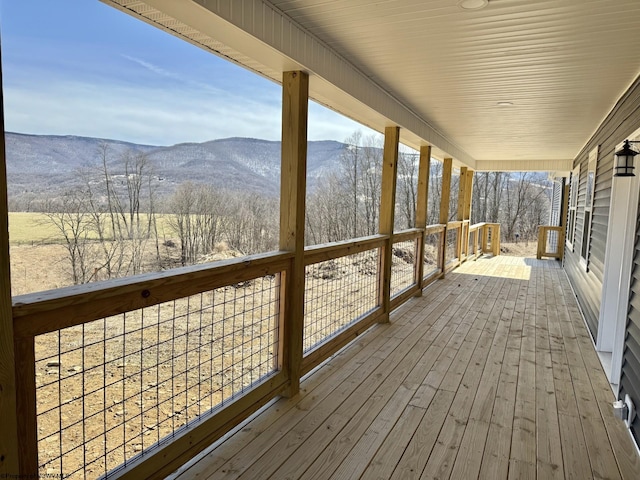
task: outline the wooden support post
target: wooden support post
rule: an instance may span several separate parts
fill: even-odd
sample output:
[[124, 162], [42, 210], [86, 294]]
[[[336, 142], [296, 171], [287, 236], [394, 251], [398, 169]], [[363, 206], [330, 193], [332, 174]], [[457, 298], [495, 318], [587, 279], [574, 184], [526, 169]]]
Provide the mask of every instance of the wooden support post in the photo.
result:
[[565, 241], [567, 222], [568, 209], [569, 199], [570, 186], [568, 184], [564, 186], [563, 193], [562, 209], [561, 218], [561, 223], [562, 229], [559, 235], [558, 242], [558, 248], [559, 260], [563, 262], [565, 246]]
[[464, 209], [464, 220], [470, 220], [471, 211], [472, 203], [473, 183], [474, 177], [474, 171], [468, 168], [465, 177], [465, 189], [464, 196], [465, 194]]
[[417, 206], [416, 209], [416, 223], [415, 227], [421, 229], [422, 233], [419, 239], [416, 258], [416, 281], [419, 287], [420, 287], [416, 296], [421, 296], [422, 294], [424, 271], [424, 254], [425, 234], [424, 230], [427, 224], [428, 202], [428, 194], [430, 167], [431, 146], [422, 146], [420, 150], [420, 159], [418, 177]]
[[281, 337], [283, 369], [287, 374], [290, 386], [284, 394], [289, 397], [298, 394], [299, 388], [303, 350], [305, 270], [304, 259], [304, 238], [307, 147], [308, 96], [309, 74], [297, 71], [283, 73], [281, 186], [280, 205], [280, 236], [279, 245], [281, 250], [295, 252], [290, 274], [286, 278], [284, 305], [281, 317]]
[[460, 167], [459, 184], [457, 218], [458, 221], [462, 221], [465, 220], [465, 198], [467, 173], [468, 167]]
[[[18, 417], [16, 390], [16, 370], [11, 292], [9, 249], [7, 192], [6, 161], [4, 119], [4, 107], [2, 87], [2, 74], [0, 66], [0, 125], [2, 129], [2, 135], [0, 139], [0, 414], [2, 434], [0, 436], [0, 478], [22, 475], [26, 478], [32, 474], [37, 474], [37, 461], [35, 466], [35, 470], [23, 469], [18, 454], [19, 450]], [[35, 377], [24, 380], [34, 382], [35, 388]], [[37, 448], [36, 444], [31, 448]]]
[[[467, 167], [461, 167], [459, 177], [458, 199], [457, 214], [457, 221], [465, 221], [465, 209], [466, 202], [465, 193], [466, 191]], [[464, 254], [465, 256], [467, 248], [465, 244], [466, 235], [464, 225], [462, 224], [458, 236], [458, 258], [461, 263]], [[466, 242], [468, 245], [468, 240]]]
[[380, 207], [379, 233], [389, 237], [383, 249], [381, 260], [379, 291], [379, 303], [382, 307], [384, 314], [381, 318], [381, 323], [388, 322], [390, 310], [390, 293], [393, 237], [397, 170], [399, 135], [400, 127], [386, 127], [385, 132]]
[[[449, 221], [449, 212], [450, 192], [452, 172], [452, 158], [445, 158], [443, 163], [441, 193], [439, 219], [439, 223], [442, 224], [447, 225]], [[444, 278], [446, 258], [446, 247], [447, 229], [446, 226], [443, 234], [442, 250], [440, 253], [440, 267], [442, 272], [442, 276]]]
[[537, 253], [536, 257], [539, 261], [546, 250], [546, 230], [545, 226], [540, 225], [538, 228], [538, 234]]

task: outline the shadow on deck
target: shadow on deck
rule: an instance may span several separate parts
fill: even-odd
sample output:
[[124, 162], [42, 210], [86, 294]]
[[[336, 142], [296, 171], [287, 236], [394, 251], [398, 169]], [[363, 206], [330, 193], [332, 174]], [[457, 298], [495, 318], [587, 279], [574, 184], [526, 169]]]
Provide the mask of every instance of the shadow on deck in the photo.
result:
[[640, 478], [640, 460], [623, 423], [612, 416], [613, 395], [559, 262], [499, 256], [466, 263], [393, 313], [390, 324], [377, 325], [306, 377], [296, 399], [278, 399], [224, 441], [182, 469], [177, 478], [237, 478], [248, 479], [323, 478], [401, 479], [418, 478], [486, 479], [527, 478]]

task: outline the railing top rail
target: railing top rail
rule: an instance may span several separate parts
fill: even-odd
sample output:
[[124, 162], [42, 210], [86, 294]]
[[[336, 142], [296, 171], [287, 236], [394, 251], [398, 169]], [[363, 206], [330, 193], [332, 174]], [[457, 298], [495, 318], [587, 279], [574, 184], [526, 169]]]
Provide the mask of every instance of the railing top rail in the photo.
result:
[[422, 230], [417, 228], [409, 229], [397, 232], [394, 232], [393, 237], [393, 242], [396, 243], [400, 242], [414, 239], [418, 238], [421, 234]]
[[289, 268], [293, 254], [289, 252], [270, 252], [261, 254], [200, 265], [178, 268], [163, 272], [151, 273], [46, 291], [14, 297], [13, 302], [13, 314], [15, 335], [22, 338], [37, 335], [177, 299], [186, 297], [217, 288], [280, 272]]
[[469, 226], [470, 230], [478, 229], [483, 227], [488, 224], [485, 222], [480, 222]]
[[430, 225], [426, 227], [425, 228], [425, 234], [429, 234], [438, 233], [444, 231], [446, 227], [446, 224], [433, 224], [435, 225]]
[[463, 223], [462, 221], [451, 221], [447, 223], [447, 228], [452, 229], [454, 229], [461, 228], [461, 227]]
[[358, 253], [383, 246], [390, 236], [386, 235], [373, 235], [350, 240], [306, 247], [304, 255], [305, 265], [309, 265]]
[[557, 226], [543, 225], [539, 225], [538, 228], [546, 230], [559, 231], [560, 231], [564, 228], [561, 226]]

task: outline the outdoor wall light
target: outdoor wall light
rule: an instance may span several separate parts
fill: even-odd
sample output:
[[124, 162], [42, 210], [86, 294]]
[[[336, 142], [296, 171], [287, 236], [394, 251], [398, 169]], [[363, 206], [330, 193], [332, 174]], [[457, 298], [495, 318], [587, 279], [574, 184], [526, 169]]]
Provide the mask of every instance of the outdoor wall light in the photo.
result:
[[615, 172], [614, 176], [619, 177], [635, 176], [634, 171], [634, 157], [639, 153], [632, 149], [630, 143], [640, 143], [640, 141], [633, 141], [625, 140], [623, 148], [616, 152]]

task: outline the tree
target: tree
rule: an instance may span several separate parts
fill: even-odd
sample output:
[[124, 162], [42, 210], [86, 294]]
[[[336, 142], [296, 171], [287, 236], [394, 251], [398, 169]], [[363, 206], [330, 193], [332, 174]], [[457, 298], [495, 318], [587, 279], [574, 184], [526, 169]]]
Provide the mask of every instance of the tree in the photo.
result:
[[45, 215], [48, 220], [58, 231], [64, 239], [64, 244], [71, 269], [70, 274], [74, 285], [90, 282], [94, 278], [96, 271], [94, 267], [95, 257], [90, 245], [91, 239], [91, 231], [90, 215], [88, 214], [87, 193], [85, 189], [73, 189], [65, 192], [61, 197], [47, 202]]

